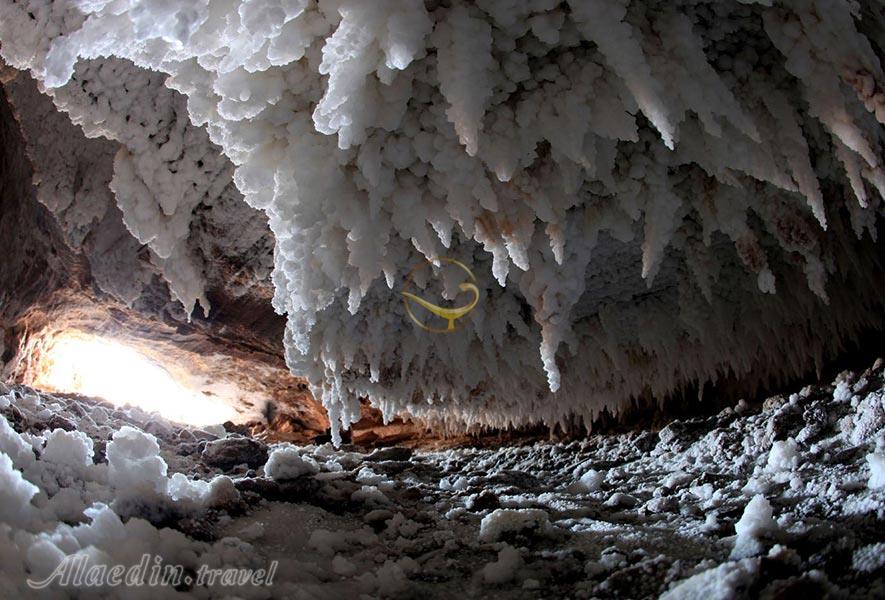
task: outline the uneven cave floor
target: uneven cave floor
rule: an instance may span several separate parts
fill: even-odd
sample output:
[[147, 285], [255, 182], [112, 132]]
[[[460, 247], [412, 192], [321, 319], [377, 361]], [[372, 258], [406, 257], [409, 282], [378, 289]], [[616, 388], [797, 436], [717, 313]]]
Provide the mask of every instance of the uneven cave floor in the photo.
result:
[[[842, 372], [832, 384], [808, 386], [791, 395], [773, 396], [757, 407], [743, 403], [711, 417], [674, 421], [659, 431], [598, 435], [567, 443], [537, 442], [493, 448], [463, 447], [431, 451], [394, 447], [363, 451], [356, 447], [272, 445], [236, 434], [182, 427], [136, 409], [117, 408], [83, 397], [49, 395], [21, 387], [1, 388], [0, 406], [8, 426], [0, 426], [0, 448], [39, 490], [18, 514], [7, 491], [0, 509], [0, 597], [214, 598], [650, 598], [883, 598], [885, 587], [885, 361], [863, 372]], [[198, 586], [79, 589], [54, 585], [37, 593], [24, 585], [74, 552], [89, 553], [92, 561], [133, 564], [146, 552], [195, 571], [199, 566], [256, 568], [280, 561], [272, 586]], [[165, 482], [177, 472], [207, 482], [226, 474], [233, 484], [222, 494]], [[58, 452], [90, 437], [94, 455], [82, 465], [77, 452]], [[29, 443], [35, 458], [21, 455], [21, 441]], [[161, 488], [138, 488], [145, 481], [161, 481]], [[156, 474], [158, 460], [168, 465], [168, 474]], [[160, 453], [151, 450], [150, 436], [155, 436]]]

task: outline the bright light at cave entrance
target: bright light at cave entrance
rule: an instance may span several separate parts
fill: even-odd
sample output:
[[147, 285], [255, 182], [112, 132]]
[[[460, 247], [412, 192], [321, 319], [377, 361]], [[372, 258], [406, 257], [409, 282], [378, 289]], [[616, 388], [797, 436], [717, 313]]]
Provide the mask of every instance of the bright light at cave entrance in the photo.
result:
[[98, 396], [118, 406], [129, 404], [150, 412], [156, 412], [169, 420], [192, 425], [218, 424], [236, 418], [237, 413], [231, 405], [220, 399], [207, 396], [197, 390], [189, 389], [174, 379], [169, 372], [132, 348], [114, 341], [78, 334], [58, 337], [43, 358], [47, 366], [32, 385], [49, 391], [78, 393], [89, 396]]

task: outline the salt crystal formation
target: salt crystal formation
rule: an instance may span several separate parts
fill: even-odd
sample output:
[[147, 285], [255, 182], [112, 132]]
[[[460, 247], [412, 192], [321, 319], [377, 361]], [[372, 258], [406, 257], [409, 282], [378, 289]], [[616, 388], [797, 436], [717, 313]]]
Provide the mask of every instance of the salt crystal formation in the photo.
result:
[[[687, 384], [730, 374], [757, 380], [797, 373], [838, 348], [843, 339], [882, 319], [875, 239], [885, 185], [882, 157], [885, 84], [878, 45], [885, 16], [878, 2], [837, 0], [723, 3], [598, 0], [361, 1], [357, 0], [73, 0], [0, 2], [0, 55], [13, 67], [30, 70], [53, 99], [87, 134], [120, 140], [111, 185], [128, 230], [152, 249], [179, 300], [207, 308], [198, 264], [184, 251], [195, 206], [224, 192], [224, 164], [212, 143], [235, 165], [234, 182], [248, 204], [266, 212], [275, 240], [274, 307], [287, 315], [287, 361], [293, 372], [307, 376], [332, 417], [334, 431], [359, 419], [359, 396], [366, 396], [389, 417], [402, 412], [457, 427], [594, 417], [604, 406], [616, 412], [643, 392], [662, 395]], [[454, 257], [473, 269], [484, 295], [467, 328], [455, 335], [433, 335], [415, 328], [402, 314], [398, 287], [413, 265]], [[171, 92], [157, 86], [164, 73], [166, 86], [186, 96], [188, 117], [167, 110]], [[458, 289], [447, 281], [448, 299]]]

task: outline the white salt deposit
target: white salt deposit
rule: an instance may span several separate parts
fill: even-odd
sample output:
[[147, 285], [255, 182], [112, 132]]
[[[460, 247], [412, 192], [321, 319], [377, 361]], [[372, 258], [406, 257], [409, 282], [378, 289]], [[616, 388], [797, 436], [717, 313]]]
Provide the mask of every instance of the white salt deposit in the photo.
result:
[[766, 471], [773, 473], [785, 471], [790, 471], [798, 465], [799, 458], [798, 447], [796, 442], [792, 437], [784, 441], [775, 441], [772, 445], [766, 466]]
[[594, 492], [600, 489], [604, 481], [604, 474], [592, 468], [581, 474], [575, 486], [580, 490], [586, 492]]
[[747, 504], [741, 517], [735, 525], [736, 536], [734, 548], [731, 553], [732, 558], [741, 558], [760, 553], [763, 549], [762, 538], [768, 534], [777, 530], [777, 524], [773, 517], [773, 510], [769, 501], [763, 495], [756, 495]]
[[159, 455], [159, 446], [155, 437], [130, 426], [125, 426], [116, 432], [107, 447], [108, 471], [109, 483], [116, 489], [119, 496], [137, 498], [145, 495], [149, 498], [166, 493], [167, 485], [167, 464]]
[[45, 436], [46, 442], [41, 458], [46, 461], [61, 465], [65, 465], [76, 468], [92, 465], [94, 452], [93, 447], [93, 440], [84, 433], [78, 431], [70, 432], [59, 429], [55, 429]]
[[505, 535], [513, 533], [531, 532], [543, 534], [549, 530], [550, 526], [547, 512], [539, 509], [496, 509], [483, 518], [480, 524], [479, 539], [485, 542], [499, 541]]
[[868, 486], [871, 489], [881, 489], [885, 488], [885, 454], [881, 453], [873, 453], [866, 456], [870, 471]]
[[[403, 411], [449, 427], [591, 419], [606, 407], [616, 413], [642, 392], [662, 397], [680, 385], [702, 383], [725, 372], [762, 381], [806, 368], [879, 313], [862, 314], [862, 307], [878, 305], [877, 289], [854, 270], [865, 264], [853, 238], [876, 237], [883, 190], [883, 71], [874, 38], [878, 18], [854, 2], [532, 1], [333, 0], [194, 2], [173, 0], [1, 1], [0, 54], [11, 67], [30, 71], [53, 101], [89, 137], [114, 141], [89, 147], [99, 169], [74, 169], [67, 152], [47, 152], [34, 162], [46, 171], [39, 199], [58, 217], [73, 245], [81, 243], [91, 223], [120, 212], [125, 227], [106, 228], [101, 243], [132, 234], [127, 250], [95, 261], [97, 277], [119, 297], [132, 302], [153, 278], [136, 257], [140, 243], [189, 314], [197, 303], [209, 311], [203, 257], [192, 237], [202, 210], [244, 202], [266, 213], [273, 236], [274, 308], [289, 319], [284, 340], [290, 369], [306, 377], [330, 413], [333, 437], [360, 417], [359, 398], [367, 397], [389, 418]], [[422, 335], [402, 313], [398, 286], [412, 267], [447, 255], [460, 259], [476, 274], [483, 298], [461, 336]], [[235, 257], [263, 234], [231, 210], [215, 210]], [[90, 194], [72, 194], [63, 173], [78, 173]], [[443, 297], [454, 301], [458, 282], [444, 282]]]
[[299, 453], [295, 447], [283, 445], [273, 449], [270, 454], [264, 469], [267, 476], [275, 480], [296, 479], [304, 475], [317, 473], [319, 469], [315, 461], [310, 458], [305, 459]]

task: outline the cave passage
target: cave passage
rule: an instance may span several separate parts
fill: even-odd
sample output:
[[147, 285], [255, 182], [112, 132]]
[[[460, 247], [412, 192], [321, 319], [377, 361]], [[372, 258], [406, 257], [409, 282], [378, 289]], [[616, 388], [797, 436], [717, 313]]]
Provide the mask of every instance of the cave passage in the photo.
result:
[[376, 600], [442, 599], [699, 600], [885, 598], [885, 200], [885, 4], [876, 0], [0, 0], [0, 598]]

